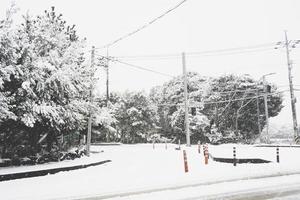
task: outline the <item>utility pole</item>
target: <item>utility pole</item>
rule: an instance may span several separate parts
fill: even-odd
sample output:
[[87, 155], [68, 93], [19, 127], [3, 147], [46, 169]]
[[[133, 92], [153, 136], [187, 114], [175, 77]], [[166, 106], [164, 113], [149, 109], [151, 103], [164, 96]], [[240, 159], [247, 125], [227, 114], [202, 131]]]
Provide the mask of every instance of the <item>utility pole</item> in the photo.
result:
[[89, 102], [90, 100], [89, 111], [88, 128], [87, 136], [86, 149], [86, 155], [89, 156], [90, 156], [90, 152], [91, 138], [92, 120], [92, 108], [91, 106], [93, 102], [93, 92], [94, 82], [93, 84], [94, 78], [94, 64], [95, 52], [95, 48], [96, 47], [92, 46], [91, 57], [91, 66], [90, 89], [90, 97]]
[[257, 88], [257, 96], [256, 100], [257, 106], [257, 115], [258, 125], [258, 129], [259, 135], [258, 133], [259, 137], [261, 133], [260, 118], [260, 114], [259, 103], [259, 91]]
[[183, 70], [184, 86], [184, 98], [185, 114], [185, 125], [186, 141], [186, 145], [189, 146], [191, 145], [190, 142], [189, 124], [188, 107], [189, 109], [188, 100], [187, 79], [186, 67], [185, 58], [185, 54], [183, 51], [182, 56], [182, 62]]
[[266, 131], [267, 141], [268, 145], [270, 143], [269, 130], [269, 120], [268, 109], [267, 98], [268, 94], [266, 88], [266, 83], [265, 76], [263, 76], [263, 80], [264, 96], [264, 101], [265, 109], [266, 125]]
[[266, 124], [266, 129], [267, 143], [270, 143], [269, 130], [269, 121], [268, 108], [267, 99], [268, 93], [269, 93], [267, 88], [266, 79], [265, 77], [267, 76], [277, 74], [275, 73], [267, 73], [269, 74], [265, 74], [258, 80], [261, 80], [262, 78], [263, 83], [264, 97], [263, 95], [264, 99], [265, 110]]
[[107, 55], [106, 70], [106, 106], [108, 105], [109, 99], [109, 49], [107, 46]]
[[[289, 52], [290, 51], [289, 48], [290, 42], [288, 41], [287, 32], [286, 30], [285, 33], [285, 45], [284, 45], [286, 49], [287, 62], [288, 70], [288, 74], [290, 90], [291, 104], [292, 111], [293, 123], [294, 135], [294, 139], [296, 142], [298, 137], [299, 137], [297, 121], [296, 108], [296, 99], [294, 95], [294, 92], [292, 78], [291, 71], [292, 67], [292, 63], [290, 59]], [[294, 45], [291, 47], [295, 47], [295, 43]]]

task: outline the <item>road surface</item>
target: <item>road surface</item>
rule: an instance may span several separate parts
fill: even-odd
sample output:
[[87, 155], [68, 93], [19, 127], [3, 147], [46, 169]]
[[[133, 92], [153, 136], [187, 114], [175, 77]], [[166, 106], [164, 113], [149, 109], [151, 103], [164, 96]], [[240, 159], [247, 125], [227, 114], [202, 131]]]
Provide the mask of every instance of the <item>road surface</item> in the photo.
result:
[[86, 198], [82, 198], [82, 200], [98, 200], [102, 199], [111, 200], [160, 200], [164, 199], [177, 200], [199, 200], [203, 199], [208, 200], [255, 200], [295, 200], [300, 199], [300, 176], [298, 173], [297, 175], [281, 176], [260, 179], [242, 180], [238, 181], [226, 182], [216, 184], [196, 186], [177, 189], [166, 190], [157, 192], [146, 192], [135, 194], [137, 193], [128, 194], [121, 196], [116, 195], [111, 198], [104, 197], [98, 196]]

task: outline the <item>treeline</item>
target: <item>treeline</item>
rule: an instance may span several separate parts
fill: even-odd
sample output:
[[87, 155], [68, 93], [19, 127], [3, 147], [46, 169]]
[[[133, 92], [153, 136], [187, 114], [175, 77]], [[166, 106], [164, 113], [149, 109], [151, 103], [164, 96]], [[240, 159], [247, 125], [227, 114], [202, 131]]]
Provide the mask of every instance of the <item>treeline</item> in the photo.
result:
[[[265, 125], [266, 121], [264, 114], [265, 110], [263, 96], [265, 91], [261, 82], [255, 80], [247, 75], [240, 76], [230, 75], [226, 75], [215, 78], [201, 76], [195, 72], [188, 72], [189, 114], [189, 125], [191, 137], [191, 142], [195, 144], [199, 141], [212, 143], [216, 144], [220, 143], [237, 142], [250, 143], [259, 137], [257, 106], [259, 107], [261, 117], [259, 122], [262, 130]], [[105, 126], [95, 127], [93, 136], [94, 141], [113, 141], [127, 143], [147, 142], [155, 140], [158, 141], [178, 141], [185, 142], [186, 138], [184, 128], [184, 114], [185, 116], [184, 103], [183, 76], [178, 76], [160, 86], [152, 88], [149, 94], [141, 92], [135, 92], [120, 94], [111, 94], [109, 106], [105, 108], [110, 111], [110, 119], [113, 122]], [[268, 96], [268, 107], [269, 117], [273, 117], [277, 115], [282, 108], [282, 94], [278, 92], [275, 85], [270, 85], [271, 89]], [[103, 99], [99, 99], [100, 107], [105, 107], [105, 96]]]
[[[5, 158], [21, 158], [33, 156], [35, 160], [45, 155], [59, 159], [64, 157], [61, 153], [84, 144], [87, 131], [87, 125], [89, 110], [93, 110], [92, 142], [111, 142], [134, 143], [155, 141], [178, 141], [185, 142], [184, 125], [183, 86], [182, 77], [178, 76], [161, 86], [155, 87], [147, 94], [143, 92], [125, 92], [121, 94], [111, 93], [107, 104], [104, 96], [96, 97], [93, 103], [89, 102], [89, 93], [91, 82], [96, 72], [91, 68], [89, 59], [90, 53], [86, 46], [86, 40], [79, 37], [76, 32], [75, 26], [68, 25], [61, 15], [56, 14], [54, 8], [37, 16], [24, 15], [22, 24], [14, 25], [12, 18], [16, 10], [13, 6], [7, 13], [6, 19], [0, 21], [0, 151], [0, 157]], [[196, 73], [189, 72], [188, 77], [189, 102], [192, 108], [189, 115], [191, 136], [193, 144], [198, 141], [217, 143], [222, 142], [250, 141], [258, 137], [256, 93], [262, 94], [263, 90], [259, 82], [248, 76], [225, 75], [217, 78], [203, 77]], [[272, 84], [272, 93], [268, 96], [269, 100], [268, 107], [270, 117], [275, 116], [279, 113], [282, 107], [282, 96]], [[259, 97], [258, 102], [260, 112], [264, 113], [263, 99]], [[261, 128], [266, 124], [263, 116], [260, 121]]]

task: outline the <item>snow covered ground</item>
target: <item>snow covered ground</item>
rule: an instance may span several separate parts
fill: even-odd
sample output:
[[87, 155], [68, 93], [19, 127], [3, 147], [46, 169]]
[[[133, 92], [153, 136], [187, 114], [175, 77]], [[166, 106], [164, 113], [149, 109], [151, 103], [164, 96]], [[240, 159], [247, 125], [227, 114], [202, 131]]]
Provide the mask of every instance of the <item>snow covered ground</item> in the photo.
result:
[[182, 188], [178, 189], [172, 189], [161, 191], [156, 192], [146, 193], [131, 195], [120, 197], [115, 197], [108, 200], [111, 200], [159, 200], [163, 199], [180, 200], [199, 200], [203, 199], [208, 200], [244, 200], [242, 199], [253, 200], [273, 199], [280, 200], [295, 200], [300, 199], [300, 175], [298, 174], [296, 175], [283, 176], [260, 179], [243, 180], [213, 184], [189, 187]]
[[[300, 148], [280, 148], [280, 164], [276, 164], [276, 148], [262, 147], [256, 147], [244, 145], [236, 145], [237, 149], [237, 158], [260, 158], [272, 161], [272, 163], [264, 164], [238, 164], [235, 168], [232, 164], [215, 162], [209, 159], [209, 165], [204, 165], [204, 159], [201, 147], [201, 154], [198, 155], [197, 146], [188, 147], [180, 146], [187, 151], [189, 172], [184, 174], [183, 155], [182, 151], [175, 150], [176, 145], [167, 144], [169, 148], [165, 149], [165, 144], [156, 144], [154, 150], [152, 144], [141, 144], [137, 145], [103, 146], [93, 146], [91, 149], [97, 151], [104, 150], [103, 153], [94, 154], [89, 158], [85, 158], [78, 160], [39, 166], [19, 167], [0, 169], [0, 174], [4, 174], [10, 172], [44, 168], [49, 166], [70, 165], [74, 162], [78, 163], [95, 162], [108, 159], [112, 160], [112, 162], [97, 166], [83, 169], [66, 172], [61, 172], [53, 175], [0, 182], [0, 199], [76, 199], [96, 196], [106, 198], [119, 196], [115, 194], [127, 194], [132, 192], [153, 190], [154, 191], [191, 186], [201, 186], [214, 183], [219, 184], [222, 182], [235, 181], [241, 179], [250, 179], [258, 177], [269, 177], [288, 174], [300, 173]], [[210, 153], [217, 157], [232, 157], [232, 149], [233, 145], [221, 145], [219, 146], [209, 146]]]

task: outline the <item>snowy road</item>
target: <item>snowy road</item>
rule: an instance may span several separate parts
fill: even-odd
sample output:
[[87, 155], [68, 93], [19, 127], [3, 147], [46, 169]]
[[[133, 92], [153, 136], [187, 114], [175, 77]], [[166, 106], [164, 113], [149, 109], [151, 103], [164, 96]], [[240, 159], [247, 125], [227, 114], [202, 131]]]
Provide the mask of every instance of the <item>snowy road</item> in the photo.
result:
[[84, 198], [81, 200], [97, 200], [101, 199], [114, 200], [159, 200], [163, 199], [182, 200], [197, 200], [201, 199], [210, 200], [216, 199], [237, 200], [264, 200], [268, 199], [277, 200], [291, 200], [300, 199], [300, 175], [291, 175], [289, 176], [281, 176], [269, 178], [259, 179], [245, 180], [221, 183], [204, 186], [190, 187], [178, 189], [167, 190], [158, 192], [154, 192], [146, 193], [135, 195], [130, 195], [119, 197], [110, 198], [96, 197]]
[[[196, 145], [188, 148], [182, 147], [187, 152], [189, 172], [185, 174], [183, 163], [183, 152], [175, 150], [176, 145], [169, 144], [167, 150], [164, 144], [156, 144], [154, 150], [152, 144], [139, 144], [137, 145], [103, 146], [93, 146], [94, 151], [104, 151], [103, 153], [95, 154], [90, 157], [72, 161], [34, 166], [28, 166], [14, 167], [0, 170], [0, 174], [40, 169], [51, 167], [65, 166], [71, 163], [75, 164], [108, 159], [113, 161], [103, 165], [45, 176], [13, 180], [0, 182], [0, 200], [46, 200], [103, 199], [126, 200], [131, 199], [142, 200], [140, 199], [162, 200], [202, 199], [214, 195], [211, 199], [216, 199], [216, 195], [225, 195], [234, 196], [234, 194], [252, 196], [247, 193], [258, 193], [262, 187], [267, 190], [274, 188], [274, 192], [282, 192], [276, 194], [280, 200], [282, 194], [299, 195], [291, 199], [300, 199], [300, 194], [294, 194], [300, 186], [300, 162], [299, 158], [300, 148], [280, 148], [281, 163], [251, 164], [240, 164], [235, 167], [231, 164], [210, 161], [205, 166], [203, 153], [199, 154]], [[272, 161], [276, 159], [276, 149], [270, 148], [257, 148], [247, 145], [237, 145], [237, 157], [261, 158]], [[220, 145], [208, 147], [212, 155], [228, 157], [232, 156], [232, 145]], [[285, 186], [286, 190], [278, 190]], [[267, 193], [273, 194], [272, 190]]]

